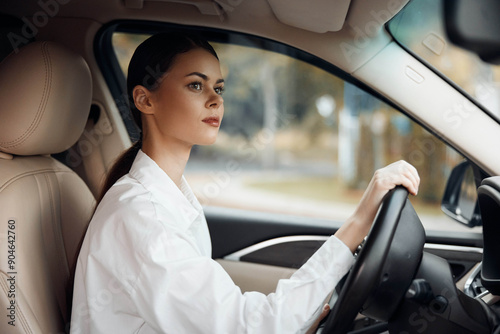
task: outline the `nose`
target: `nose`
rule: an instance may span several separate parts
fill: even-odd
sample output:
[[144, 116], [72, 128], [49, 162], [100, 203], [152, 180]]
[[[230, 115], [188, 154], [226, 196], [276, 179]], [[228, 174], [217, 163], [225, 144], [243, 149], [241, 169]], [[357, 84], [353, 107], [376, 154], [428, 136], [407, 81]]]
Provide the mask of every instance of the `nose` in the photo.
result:
[[206, 106], [207, 108], [216, 109], [223, 105], [223, 99], [221, 95], [215, 93], [215, 92], [211, 94], [211, 95], [207, 101]]

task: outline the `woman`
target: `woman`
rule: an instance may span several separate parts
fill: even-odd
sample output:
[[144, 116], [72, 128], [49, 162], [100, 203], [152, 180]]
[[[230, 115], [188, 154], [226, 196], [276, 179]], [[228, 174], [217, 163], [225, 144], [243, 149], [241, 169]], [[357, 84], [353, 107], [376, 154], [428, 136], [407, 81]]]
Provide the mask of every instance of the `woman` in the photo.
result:
[[90, 224], [80, 252], [76, 271], [71, 333], [292, 333], [303, 332], [328, 311], [323, 305], [328, 294], [353, 263], [352, 254], [368, 232], [383, 197], [391, 188], [401, 184], [413, 194], [417, 193], [419, 178], [415, 168], [401, 161], [376, 172], [353, 215], [289, 280], [280, 280], [275, 293], [267, 296], [256, 292], [242, 294], [224, 270], [211, 257], [210, 237], [202, 209], [182, 175], [193, 145], [208, 145], [215, 141], [224, 112], [222, 94], [224, 83], [216, 53], [207, 42], [195, 36], [177, 33], [165, 33], [152, 36], [137, 48], [130, 63], [127, 81], [128, 94], [132, 97], [131, 109], [135, 121], [141, 130], [141, 139], [120, 157], [108, 176], [102, 197]]

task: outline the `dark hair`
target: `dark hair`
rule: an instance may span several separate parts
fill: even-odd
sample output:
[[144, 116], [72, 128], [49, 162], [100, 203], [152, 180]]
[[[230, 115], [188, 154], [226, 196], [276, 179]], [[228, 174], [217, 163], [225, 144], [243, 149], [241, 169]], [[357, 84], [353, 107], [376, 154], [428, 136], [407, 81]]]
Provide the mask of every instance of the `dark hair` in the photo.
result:
[[182, 32], [167, 32], [156, 34], [147, 39], [137, 47], [129, 63], [127, 81], [127, 92], [129, 99], [130, 110], [134, 121], [139, 129], [140, 136], [138, 141], [134, 143], [131, 147], [119, 156], [109, 172], [107, 176], [99, 196], [97, 203], [100, 202], [104, 195], [119, 178], [128, 173], [136, 156], [142, 145], [142, 126], [141, 113], [137, 108], [133, 100], [133, 90], [137, 85], [141, 85], [149, 90], [153, 91], [158, 88], [161, 79], [166, 72], [168, 72], [175, 60], [177, 55], [199, 48], [204, 49], [219, 59], [213, 47], [206, 40], [199, 36], [194, 34]]

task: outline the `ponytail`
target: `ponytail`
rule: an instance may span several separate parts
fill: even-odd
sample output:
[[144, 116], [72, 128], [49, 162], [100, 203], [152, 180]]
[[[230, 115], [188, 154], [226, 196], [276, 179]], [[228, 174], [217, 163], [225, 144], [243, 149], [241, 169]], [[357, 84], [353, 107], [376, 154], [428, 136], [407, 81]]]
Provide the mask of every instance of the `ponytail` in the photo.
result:
[[142, 146], [142, 134], [140, 139], [118, 157], [107, 175], [97, 201], [97, 205], [100, 203], [105, 194], [112, 186], [116, 181], [129, 172], [137, 154]]

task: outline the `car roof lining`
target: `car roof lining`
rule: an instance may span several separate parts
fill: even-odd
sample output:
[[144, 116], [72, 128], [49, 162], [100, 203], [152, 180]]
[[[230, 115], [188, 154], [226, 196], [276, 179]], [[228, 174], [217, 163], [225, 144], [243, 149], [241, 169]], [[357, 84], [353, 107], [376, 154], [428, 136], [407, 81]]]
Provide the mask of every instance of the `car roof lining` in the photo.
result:
[[327, 0], [311, 0], [307, 1], [299, 0], [268, 0], [272, 10], [280, 22], [295, 27], [318, 33], [324, 33], [330, 31], [337, 31], [341, 30], [344, 24], [351, 1], [352, 0], [339, 0], [335, 1]]
[[[338, 31], [342, 29], [345, 21], [351, 0], [339, 0], [335, 1], [325, 0], [312, 0], [308, 1], [298, 0], [267, 0], [274, 14], [279, 21], [290, 26], [295, 27], [314, 32], [323, 33], [330, 31]], [[233, 10], [235, 6], [239, 5], [243, 0], [125, 0], [124, 4], [126, 8], [135, 9], [143, 9], [145, 3], [154, 1], [178, 3], [193, 6], [197, 8], [202, 15], [214, 15], [223, 20]]]
[[[40, 17], [49, 15], [48, 22], [59, 18], [88, 19], [105, 24], [118, 19], [145, 20], [208, 27], [256, 35], [282, 42], [315, 55], [331, 63], [349, 73], [353, 72], [383, 48], [392, 38], [384, 28], [384, 24], [398, 12], [409, 1], [377, 0], [349, 0], [335, 1], [315, 0], [313, 7], [309, 2], [294, 0], [308, 4], [307, 14], [296, 15], [285, 7], [291, 0], [159, 0], [142, 2], [144, 0], [96, 0], [55, 2], [57, 6], [47, 9], [34, 0], [20, 2], [16, 0], [3, 0], [0, 4], [0, 11], [23, 19], [25, 23], [44, 22]], [[206, 13], [214, 4], [223, 9], [223, 15], [211, 15], [203, 14], [200, 8]], [[141, 9], [126, 7], [130, 1], [140, 2], [144, 5]], [[335, 8], [338, 12], [330, 18], [326, 14], [317, 19], [320, 12], [330, 13]], [[323, 31], [327, 29], [337, 31], [320, 33], [313, 31]], [[35, 28], [45, 29], [43, 25]]]

